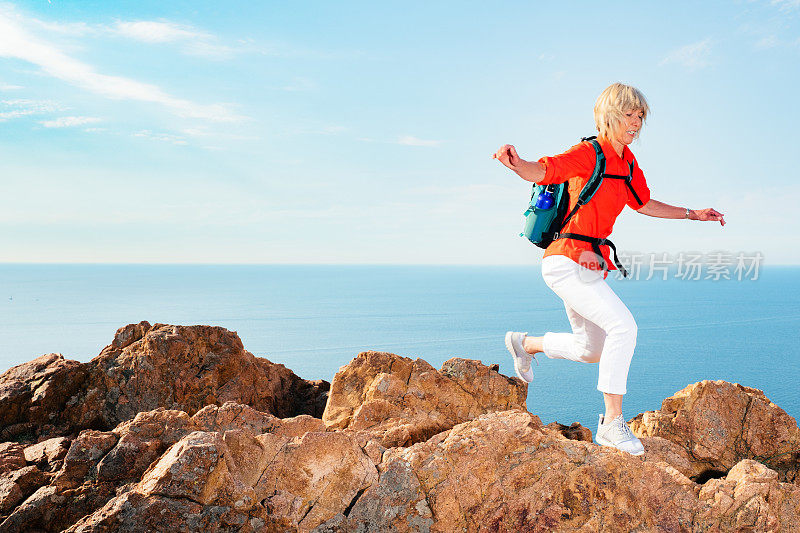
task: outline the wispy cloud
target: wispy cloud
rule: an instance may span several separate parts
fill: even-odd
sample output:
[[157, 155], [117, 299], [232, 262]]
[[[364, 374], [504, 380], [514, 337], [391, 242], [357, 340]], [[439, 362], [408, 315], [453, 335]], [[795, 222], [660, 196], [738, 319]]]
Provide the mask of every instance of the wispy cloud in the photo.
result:
[[438, 146], [443, 142], [438, 140], [426, 140], [422, 139], [412, 136], [402, 136], [397, 140], [397, 144], [411, 146], [434, 147]]
[[161, 43], [210, 37], [210, 35], [190, 27], [168, 22], [144, 21], [139, 21], [135, 22], [118, 22], [114, 27], [118, 34], [138, 40], [153, 43]]
[[188, 143], [185, 138], [180, 136], [171, 134], [154, 132], [147, 130], [140, 130], [132, 135], [136, 137], [179, 145], [187, 145]]
[[166, 21], [121, 21], [107, 29], [110, 33], [148, 43], [156, 44], [161, 43], [178, 43], [182, 45], [181, 49], [185, 54], [215, 59], [224, 59], [235, 54], [234, 48], [219, 44], [215, 36], [190, 26]]
[[24, 99], [17, 99], [13, 100], [6, 100], [0, 101], [0, 122], [27, 116], [45, 114], [58, 111], [62, 108], [58, 104], [48, 101], [40, 101]]
[[780, 43], [779, 39], [774, 35], [769, 35], [762, 38], [754, 44], [757, 49], [768, 49], [777, 47]]
[[7, 9], [0, 8], [0, 56], [18, 59], [37, 65], [46, 74], [70, 84], [111, 99], [140, 101], [158, 104], [165, 107], [175, 115], [221, 122], [242, 120], [244, 118], [234, 114], [227, 106], [220, 104], [201, 104], [171, 95], [155, 85], [120, 76], [115, 76], [97, 72], [94, 67], [70, 56], [55, 46], [27, 31], [25, 18]]
[[62, 117], [52, 120], [47, 120], [39, 122], [46, 128], [62, 128], [80, 126], [100, 122], [103, 120], [97, 117], [75, 116], [68, 116], [66, 117]]
[[693, 70], [699, 69], [710, 65], [709, 59], [712, 43], [711, 38], [707, 38], [701, 41], [683, 46], [669, 53], [660, 63], [660, 65], [671, 64], [678, 64]]
[[800, 8], [800, 0], [772, 0], [770, 4], [777, 6], [784, 11], [789, 11], [794, 10]]

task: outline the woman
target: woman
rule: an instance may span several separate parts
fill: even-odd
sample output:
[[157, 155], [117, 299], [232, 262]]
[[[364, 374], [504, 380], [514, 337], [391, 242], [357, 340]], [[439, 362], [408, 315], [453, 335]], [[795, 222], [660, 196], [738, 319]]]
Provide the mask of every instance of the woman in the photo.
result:
[[[506, 345], [513, 358], [517, 375], [526, 382], [532, 382], [531, 360], [538, 352], [552, 358], [599, 364], [598, 390], [603, 393], [605, 413], [600, 415], [595, 438], [598, 444], [614, 447], [637, 456], [645, 453], [642, 444], [632, 433], [622, 415], [622, 399], [626, 391], [627, 374], [636, 343], [637, 327], [631, 313], [606, 282], [607, 269], [615, 269], [607, 246], [601, 246], [602, 260], [595, 253], [591, 243], [571, 238], [556, 239], [547, 249], [542, 260], [542, 274], [545, 282], [564, 302], [573, 333], [546, 333], [538, 338], [517, 332], [506, 333]], [[601, 93], [593, 107], [599, 142], [606, 160], [606, 174], [631, 176], [632, 192], [623, 179], [605, 179], [591, 201], [581, 207], [560, 232], [604, 238], [611, 234], [614, 222], [626, 204], [640, 213], [659, 218], [725, 222], [722, 214], [711, 208], [696, 210], [669, 205], [650, 198], [650, 191], [636, 160], [628, 147], [638, 136], [649, 111], [648, 105], [642, 93], [633, 87], [615, 82]], [[538, 162], [520, 159], [513, 145], [504, 145], [493, 156], [525, 180], [544, 185], [568, 182], [571, 210], [594, 169], [596, 158], [595, 150], [589, 142], [582, 142], [560, 155], [540, 158]]]

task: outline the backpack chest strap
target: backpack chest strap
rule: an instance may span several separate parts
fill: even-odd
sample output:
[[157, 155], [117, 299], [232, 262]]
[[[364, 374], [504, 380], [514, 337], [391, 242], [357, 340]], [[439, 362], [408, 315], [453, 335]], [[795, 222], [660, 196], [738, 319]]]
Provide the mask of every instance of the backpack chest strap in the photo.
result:
[[629, 173], [627, 176], [619, 175], [608, 174], [604, 173], [603, 178], [624, 180], [625, 184], [633, 195], [633, 196], [641, 208], [644, 204], [633, 187], [632, 182], [633, 162], [629, 162]]

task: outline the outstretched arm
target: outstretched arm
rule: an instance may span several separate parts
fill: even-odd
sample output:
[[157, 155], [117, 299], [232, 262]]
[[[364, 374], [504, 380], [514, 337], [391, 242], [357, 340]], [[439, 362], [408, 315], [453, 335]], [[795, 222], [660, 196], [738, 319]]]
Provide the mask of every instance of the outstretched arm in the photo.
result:
[[693, 210], [687, 208], [674, 206], [652, 199], [636, 211], [649, 216], [660, 218], [675, 219], [685, 219], [688, 209], [688, 218], [692, 220], [707, 221], [719, 221], [723, 227], [725, 224], [724, 215], [712, 208]]
[[513, 145], [504, 145], [491, 157], [497, 159], [507, 167], [515, 172], [523, 179], [530, 182], [537, 183], [543, 179], [545, 175], [545, 169], [539, 162], [533, 161], [526, 161], [519, 157]]

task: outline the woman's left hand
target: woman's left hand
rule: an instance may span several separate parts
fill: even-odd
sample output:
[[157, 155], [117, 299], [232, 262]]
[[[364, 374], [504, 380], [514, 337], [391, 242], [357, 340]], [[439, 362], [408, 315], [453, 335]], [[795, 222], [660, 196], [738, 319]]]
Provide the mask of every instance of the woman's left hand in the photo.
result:
[[725, 224], [724, 215], [712, 208], [705, 208], [707, 209], [695, 210], [691, 210], [694, 217], [690, 216], [690, 218], [701, 221], [719, 221], [722, 226], [726, 225]]

